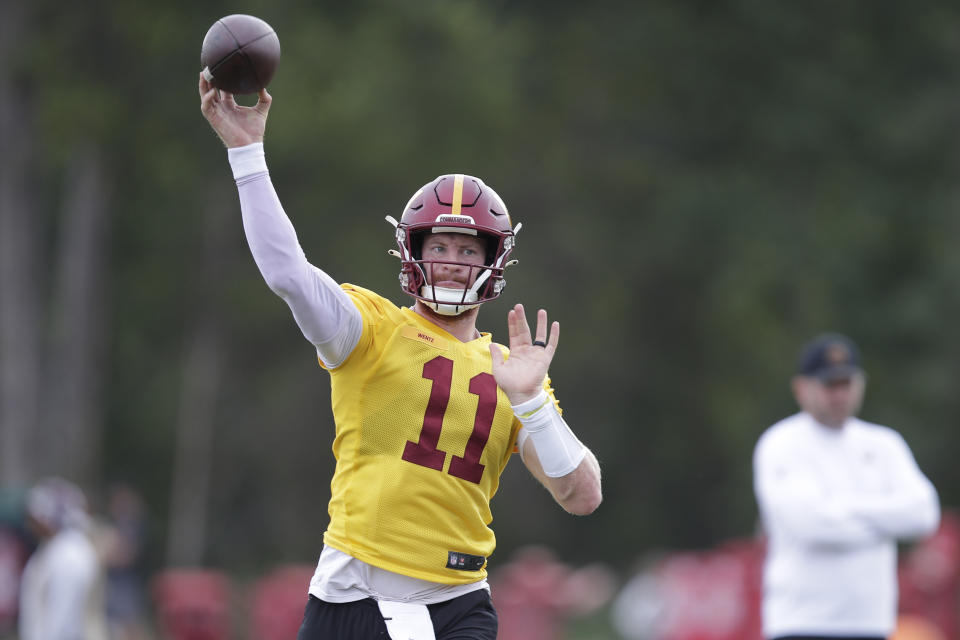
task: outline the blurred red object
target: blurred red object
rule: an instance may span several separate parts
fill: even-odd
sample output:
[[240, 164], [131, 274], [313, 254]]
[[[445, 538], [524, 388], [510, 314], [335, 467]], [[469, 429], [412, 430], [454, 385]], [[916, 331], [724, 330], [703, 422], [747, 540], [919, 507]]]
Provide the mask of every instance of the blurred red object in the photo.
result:
[[762, 540], [745, 539], [731, 541], [713, 550], [670, 553], [655, 560], [626, 583], [616, 599], [612, 611], [614, 624], [623, 637], [634, 639], [679, 640], [762, 640], [760, 613], [762, 566], [765, 548]]
[[756, 612], [756, 594], [755, 581], [757, 568], [754, 542], [750, 541], [742, 546], [731, 543], [728, 547], [701, 553], [680, 553], [669, 556], [659, 567], [658, 575], [667, 603], [661, 636], [666, 640], [742, 640], [761, 637]]
[[159, 573], [152, 581], [152, 593], [156, 608], [159, 628], [163, 638], [170, 640], [227, 640], [230, 636], [229, 604], [230, 598], [230, 582], [226, 575], [220, 571], [204, 569], [169, 569]]
[[499, 618], [499, 640], [556, 640], [563, 636], [563, 628], [569, 619], [593, 613], [609, 601], [615, 590], [615, 579], [612, 571], [602, 565], [595, 564], [575, 569], [559, 560], [549, 548], [535, 545], [520, 548], [491, 578], [491, 593]]
[[12, 634], [15, 628], [19, 605], [20, 578], [28, 555], [28, 550], [22, 541], [12, 529], [7, 528], [0, 524], [0, 637], [4, 637], [8, 634]]
[[960, 604], [960, 515], [949, 511], [942, 514], [940, 527], [932, 536], [918, 543], [907, 553], [902, 556], [898, 568], [899, 587], [900, 591], [899, 612], [905, 615], [922, 618], [934, 624], [946, 638], [955, 639], [960, 637], [960, 622], [957, 617]]
[[252, 623], [251, 637], [260, 640], [291, 640], [296, 637], [302, 621], [307, 600], [309, 584], [314, 572], [314, 567], [307, 565], [289, 565], [277, 569], [254, 583], [250, 592]]

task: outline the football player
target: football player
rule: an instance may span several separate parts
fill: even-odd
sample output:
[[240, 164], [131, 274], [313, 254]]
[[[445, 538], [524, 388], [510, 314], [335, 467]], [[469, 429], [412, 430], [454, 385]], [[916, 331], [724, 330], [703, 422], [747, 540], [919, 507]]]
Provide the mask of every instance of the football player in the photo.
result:
[[336, 462], [324, 544], [311, 585], [299, 639], [391, 637], [397, 639], [496, 638], [497, 620], [487, 585], [487, 559], [495, 548], [490, 502], [513, 450], [567, 512], [583, 515], [593, 512], [602, 500], [599, 463], [563, 420], [547, 374], [559, 340], [559, 325], [539, 309], [533, 333], [520, 303], [508, 312], [509, 351], [475, 326], [480, 305], [499, 296], [520, 225], [514, 225], [500, 196], [480, 179], [462, 174], [443, 175], [425, 184], [411, 197], [398, 220], [392, 218], [403, 291], [415, 299], [411, 307], [400, 307], [374, 292], [352, 284], [340, 284], [308, 262], [270, 181], [262, 143], [271, 97], [264, 89], [254, 107], [238, 106], [233, 97], [215, 89], [200, 75], [201, 111], [225, 144], [240, 196], [243, 224], [252, 254], [269, 287], [288, 304], [304, 336], [315, 346], [320, 366], [329, 371], [336, 431], [333, 447]]

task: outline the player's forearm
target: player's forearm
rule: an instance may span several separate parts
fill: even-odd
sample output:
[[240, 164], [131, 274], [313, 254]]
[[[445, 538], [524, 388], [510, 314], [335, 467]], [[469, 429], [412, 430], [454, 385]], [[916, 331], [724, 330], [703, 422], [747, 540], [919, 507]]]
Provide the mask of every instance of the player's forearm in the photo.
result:
[[261, 144], [228, 151], [239, 191], [244, 230], [254, 259], [268, 286], [289, 305], [297, 323], [306, 338], [317, 347], [326, 364], [338, 365], [352, 348], [360, 332], [362, 320], [351, 300], [331, 277], [308, 262], [300, 246], [294, 227], [284, 211], [267, 172]]
[[597, 509], [602, 501], [601, 475], [599, 465], [594, 455], [587, 449], [586, 454], [578, 467], [571, 473], [558, 478], [552, 478], [546, 477], [544, 483], [555, 499], [566, 511], [574, 515], [588, 515]]
[[557, 453], [549, 443], [544, 448], [542, 439], [539, 449], [534, 438], [522, 431], [518, 442], [522, 460], [531, 473], [551, 494], [557, 502], [568, 512], [575, 515], [587, 515], [593, 512], [602, 501], [601, 474], [598, 462], [591, 451], [578, 442], [579, 450], [575, 463], [571, 463], [569, 470], [562, 473], [555, 471], [548, 473], [544, 467], [557, 469], [557, 460], [544, 462], [542, 456], [551, 457]]
[[244, 230], [253, 257], [263, 277], [272, 290], [282, 297], [294, 296], [298, 289], [302, 289], [309, 277], [310, 266], [300, 246], [294, 227], [284, 211], [268, 174], [262, 144], [253, 144], [227, 150], [239, 193]]

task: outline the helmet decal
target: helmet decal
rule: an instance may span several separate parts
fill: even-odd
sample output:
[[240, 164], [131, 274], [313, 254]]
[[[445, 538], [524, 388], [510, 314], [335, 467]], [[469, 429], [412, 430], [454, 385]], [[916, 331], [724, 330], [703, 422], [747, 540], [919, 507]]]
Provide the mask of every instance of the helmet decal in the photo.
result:
[[451, 208], [451, 215], [456, 216], [460, 214], [462, 206], [463, 190], [463, 182], [464, 178], [463, 174], [456, 174], [454, 178], [454, 187], [453, 200]]

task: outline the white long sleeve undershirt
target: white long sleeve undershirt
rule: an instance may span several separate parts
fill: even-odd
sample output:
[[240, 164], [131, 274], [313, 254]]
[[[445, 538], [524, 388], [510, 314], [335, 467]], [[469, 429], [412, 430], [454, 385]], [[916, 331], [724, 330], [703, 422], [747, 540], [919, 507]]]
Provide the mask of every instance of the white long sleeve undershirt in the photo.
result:
[[315, 346], [319, 357], [328, 368], [335, 368], [343, 362], [357, 343], [362, 332], [362, 317], [350, 299], [333, 278], [308, 262], [298, 240], [294, 227], [284, 211], [268, 174], [262, 142], [241, 147], [228, 149], [228, 155], [238, 188], [245, 234], [256, 264], [269, 287], [287, 303], [304, 337]]

